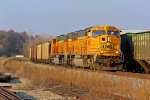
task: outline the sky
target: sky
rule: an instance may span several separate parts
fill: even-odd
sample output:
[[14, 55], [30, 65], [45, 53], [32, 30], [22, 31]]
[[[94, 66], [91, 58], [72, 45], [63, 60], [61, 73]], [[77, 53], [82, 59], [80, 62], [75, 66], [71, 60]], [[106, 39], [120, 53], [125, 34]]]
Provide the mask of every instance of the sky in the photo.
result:
[[33, 35], [37, 34], [44, 35], [56, 35], [65, 34], [69, 32], [75, 31], [87, 28], [92, 26], [99, 25], [112, 25], [117, 27], [121, 29], [144, 29], [149, 30], [150, 28], [150, 8], [149, 3], [150, 5], [150, 0], [0, 0], [0, 30], [8, 30], [12, 29], [19, 32], [23, 31], [27, 31], [29, 34]]

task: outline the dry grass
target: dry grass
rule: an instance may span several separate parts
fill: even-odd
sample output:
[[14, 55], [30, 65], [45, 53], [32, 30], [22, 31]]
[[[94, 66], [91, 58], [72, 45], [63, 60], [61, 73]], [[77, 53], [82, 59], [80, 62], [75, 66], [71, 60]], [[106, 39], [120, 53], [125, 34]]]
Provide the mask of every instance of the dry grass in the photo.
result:
[[7, 59], [8, 58], [2, 57], [0, 57], [0, 71], [4, 70], [2, 68], [4, 67], [2, 67]]
[[93, 72], [84, 71], [80, 70], [69, 69], [57, 67], [48, 66], [46, 65], [34, 64], [26, 62], [16, 61], [10, 61], [6, 63], [5, 68], [4, 70], [13, 74], [19, 77], [20, 77], [31, 80], [32, 83], [38, 87], [47, 87], [51, 84], [63, 84], [71, 86], [77, 86], [81, 88], [85, 88], [92, 89], [99, 91], [102, 91], [107, 93], [119, 95], [127, 97], [134, 99], [143, 100], [149, 100], [150, 98], [150, 80], [134, 78], [130, 78], [125, 76], [120, 76], [103, 73]]

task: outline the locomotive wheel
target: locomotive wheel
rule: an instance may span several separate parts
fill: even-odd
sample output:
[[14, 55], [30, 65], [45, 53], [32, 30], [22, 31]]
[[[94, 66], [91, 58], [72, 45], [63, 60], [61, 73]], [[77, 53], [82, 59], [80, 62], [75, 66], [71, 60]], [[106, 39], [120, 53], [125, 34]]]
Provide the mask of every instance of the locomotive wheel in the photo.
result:
[[93, 70], [94, 70], [94, 67], [93, 66], [89, 66], [90, 69]]
[[102, 70], [103, 66], [103, 64], [99, 64], [98, 62], [95, 62], [93, 68], [98, 70]]

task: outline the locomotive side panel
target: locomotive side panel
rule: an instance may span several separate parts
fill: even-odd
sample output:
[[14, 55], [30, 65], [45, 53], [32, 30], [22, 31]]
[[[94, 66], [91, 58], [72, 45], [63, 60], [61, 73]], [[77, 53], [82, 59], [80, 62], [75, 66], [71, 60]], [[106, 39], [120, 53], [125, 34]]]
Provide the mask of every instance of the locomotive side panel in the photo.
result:
[[68, 39], [67, 46], [67, 53], [70, 54], [72, 53], [72, 47], [73, 43], [72, 45], [72, 39]]
[[[87, 46], [86, 46], [86, 37], [78, 37], [78, 39], [77, 39], [77, 44], [76, 46], [78, 49], [77, 49], [77, 52], [79, 55], [86, 55], [88, 53], [86, 52]], [[75, 46], [75, 45], [74, 46]]]
[[58, 51], [57, 46], [57, 38], [56, 37], [52, 39], [51, 44], [51, 51], [50, 49], [51, 53], [51, 56], [55, 55]]

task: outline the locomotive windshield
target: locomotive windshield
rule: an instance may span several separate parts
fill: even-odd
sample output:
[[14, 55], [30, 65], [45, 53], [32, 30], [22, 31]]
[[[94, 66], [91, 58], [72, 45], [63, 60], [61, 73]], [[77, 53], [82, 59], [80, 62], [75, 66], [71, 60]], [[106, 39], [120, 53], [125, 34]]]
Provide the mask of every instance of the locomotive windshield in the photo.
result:
[[107, 33], [103, 30], [94, 30], [93, 29], [92, 34], [93, 37], [106, 34]]
[[113, 35], [117, 37], [119, 37], [119, 32], [115, 31], [108, 31], [108, 35]]

